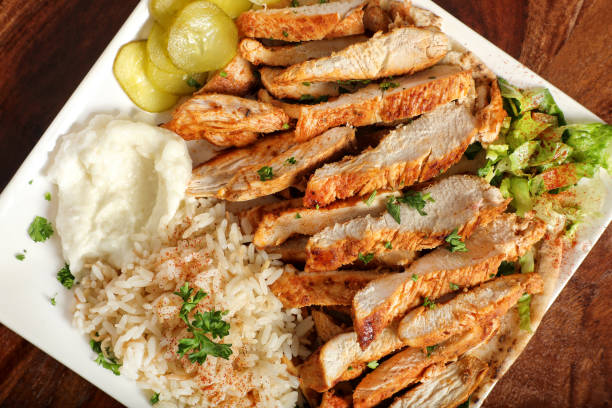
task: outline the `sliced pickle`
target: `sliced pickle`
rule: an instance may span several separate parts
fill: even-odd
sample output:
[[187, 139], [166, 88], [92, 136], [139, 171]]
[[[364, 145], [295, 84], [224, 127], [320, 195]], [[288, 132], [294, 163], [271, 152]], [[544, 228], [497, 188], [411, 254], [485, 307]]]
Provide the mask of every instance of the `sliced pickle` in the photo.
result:
[[146, 64], [146, 73], [154, 87], [161, 91], [178, 95], [184, 95], [191, 94], [204, 84], [208, 74], [190, 74], [180, 71], [177, 73], [173, 73], [162, 70], [153, 63], [151, 59], [149, 59]]
[[185, 74], [185, 71], [181, 70], [172, 63], [167, 51], [167, 32], [160, 24], [155, 23], [152, 28], [147, 41], [147, 49], [148, 55], [152, 62], [160, 69], [170, 73], [179, 74]]
[[157, 90], [148, 78], [145, 72], [147, 61], [146, 41], [136, 41], [124, 45], [118, 52], [113, 65], [113, 71], [116, 78], [122, 88], [128, 96], [137, 106], [146, 111], [153, 112], [159, 112], [166, 111], [178, 102], [178, 96]]
[[213, 3], [220, 7], [230, 18], [234, 18], [238, 17], [241, 13], [246, 11], [250, 9], [253, 4], [248, 0], [207, 0]]
[[149, 7], [150, 12], [154, 19], [158, 22], [165, 27], [169, 27], [176, 14], [181, 10], [188, 4], [194, 0], [150, 0]]
[[188, 5], [178, 13], [168, 32], [168, 53], [174, 65], [187, 72], [205, 72], [219, 69], [226, 65], [236, 54], [238, 38], [237, 29], [232, 19], [217, 6], [207, 1], [196, 1]]

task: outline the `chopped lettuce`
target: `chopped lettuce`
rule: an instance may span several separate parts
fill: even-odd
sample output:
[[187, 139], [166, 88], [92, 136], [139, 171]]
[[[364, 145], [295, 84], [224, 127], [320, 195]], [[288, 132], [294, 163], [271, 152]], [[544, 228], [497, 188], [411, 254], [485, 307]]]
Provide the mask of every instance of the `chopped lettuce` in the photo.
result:
[[519, 262], [521, 269], [521, 273], [531, 273], [535, 271], [534, 249], [532, 248], [522, 256], [519, 258]]
[[518, 301], [517, 305], [519, 318], [519, 325], [520, 329], [527, 331], [530, 333], [532, 332], [531, 325], [530, 304], [531, 306], [532, 295], [525, 293], [521, 297]]
[[[521, 90], [500, 78], [499, 83], [508, 117], [504, 120], [498, 140], [486, 147], [486, 164], [478, 170], [478, 175], [493, 185], [498, 186], [505, 198], [513, 198], [510, 207], [521, 216], [534, 209], [542, 219], [550, 216], [539, 213], [543, 210], [552, 210], [541, 204], [542, 199], [549, 200], [555, 195], [574, 187], [582, 178], [592, 178], [602, 168], [612, 173], [612, 126], [599, 123], [567, 125], [563, 114], [548, 90], [543, 88]], [[555, 211], [566, 220], [566, 232], [573, 234], [583, 217], [573, 216], [574, 209], [565, 210], [560, 204], [554, 204]]]

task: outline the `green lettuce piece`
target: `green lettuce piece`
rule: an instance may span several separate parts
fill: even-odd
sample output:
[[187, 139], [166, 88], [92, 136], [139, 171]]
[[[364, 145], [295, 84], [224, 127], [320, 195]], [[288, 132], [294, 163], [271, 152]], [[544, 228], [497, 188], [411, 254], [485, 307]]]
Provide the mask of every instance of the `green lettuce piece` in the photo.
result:
[[558, 125], [564, 125], [566, 124], [563, 112], [561, 110], [554, 100], [554, 99], [548, 89], [544, 88], [535, 88], [523, 92], [523, 101], [525, 108], [521, 103], [521, 113], [533, 109], [537, 110], [556, 117], [558, 121]]
[[487, 147], [486, 159], [496, 162], [498, 159], [509, 156], [508, 155], [509, 146], [506, 144], [493, 144]]
[[532, 295], [525, 293], [519, 299], [517, 305], [519, 317], [519, 325], [520, 329], [527, 331], [530, 333], [532, 332], [531, 325], [530, 306], [532, 298]]
[[510, 171], [516, 174], [520, 170], [525, 169], [528, 165], [531, 157], [539, 147], [539, 142], [535, 141], [529, 141], [524, 143], [519, 146], [508, 156], [510, 167]]
[[534, 139], [542, 132], [551, 126], [551, 124], [544, 121], [536, 120], [539, 118], [534, 118], [531, 112], [527, 112], [519, 116], [512, 124], [506, 139], [511, 148], [515, 149], [522, 144], [526, 142]]
[[602, 167], [608, 170], [612, 170], [612, 126], [606, 124], [594, 123], [589, 124], [576, 124], [565, 126], [566, 134], [565, 143], [574, 149], [570, 158], [576, 162], [588, 164]]
[[513, 199], [512, 204], [516, 210], [517, 215], [523, 216], [532, 209], [533, 205], [530, 194], [528, 181], [526, 178], [518, 177], [511, 177], [509, 183], [509, 192]]
[[535, 268], [534, 254], [533, 249], [533, 248], [519, 258], [519, 263], [521, 267], [521, 273], [530, 273], [534, 272]]
[[554, 165], [559, 165], [566, 161], [571, 154], [573, 150], [571, 147], [564, 143], [560, 142], [552, 142], [544, 141], [539, 144], [537, 151], [537, 155], [536, 153], [529, 162], [529, 167], [536, 167]]

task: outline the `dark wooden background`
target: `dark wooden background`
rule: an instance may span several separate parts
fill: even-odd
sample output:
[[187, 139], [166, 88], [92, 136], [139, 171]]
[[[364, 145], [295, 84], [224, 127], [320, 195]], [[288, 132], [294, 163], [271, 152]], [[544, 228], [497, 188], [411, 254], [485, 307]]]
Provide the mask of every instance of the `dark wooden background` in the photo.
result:
[[[135, 6], [138, 0], [0, 0], [0, 189], [4, 188], [18, 167]], [[486, 401], [485, 407], [612, 407], [612, 228], [609, 228], [546, 316], [540, 328], [525, 351]], [[608, 122], [612, 122], [612, 0], [438, 0], [439, 4], [491, 41], [576, 99]], [[0, 407], [117, 407], [122, 406], [89, 383], [0, 324]]]

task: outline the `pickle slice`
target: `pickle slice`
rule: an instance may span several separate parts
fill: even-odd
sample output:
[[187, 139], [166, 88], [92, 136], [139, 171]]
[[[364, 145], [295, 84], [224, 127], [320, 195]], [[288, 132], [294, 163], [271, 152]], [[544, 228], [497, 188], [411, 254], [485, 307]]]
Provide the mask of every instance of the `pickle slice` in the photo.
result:
[[155, 88], [161, 91], [178, 95], [185, 95], [190, 94], [197, 90], [205, 81], [207, 77], [207, 74], [190, 74], [181, 71], [175, 72], [168, 72], [161, 69], [154, 64], [153, 61], [149, 58], [146, 64], [146, 72], [147, 76]]
[[172, 63], [167, 51], [167, 34], [165, 29], [158, 23], [154, 23], [154, 24], [147, 40], [147, 53], [152, 62], [160, 69], [170, 73], [179, 74], [185, 74], [185, 71], [181, 70]]
[[194, 0], [150, 0], [149, 7], [150, 12], [154, 19], [164, 27], [169, 27], [176, 14], [181, 10], [188, 4]]
[[118, 82], [127, 95], [137, 106], [146, 111], [153, 112], [160, 112], [170, 109], [178, 100], [178, 96], [157, 90], [148, 78], [145, 72], [147, 60], [146, 41], [136, 41], [124, 45], [118, 52], [113, 65], [113, 72]]
[[187, 72], [205, 72], [219, 69], [226, 65], [236, 54], [238, 38], [237, 29], [232, 19], [217, 6], [207, 1], [196, 1], [188, 5], [178, 13], [168, 32], [168, 53], [174, 65]]
[[252, 4], [249, 0], [207, 0], [213, 3], [220, 7], [229, 17], [233, 19], [239, 16], [243, 12], [247, 11], [251, 8]]

